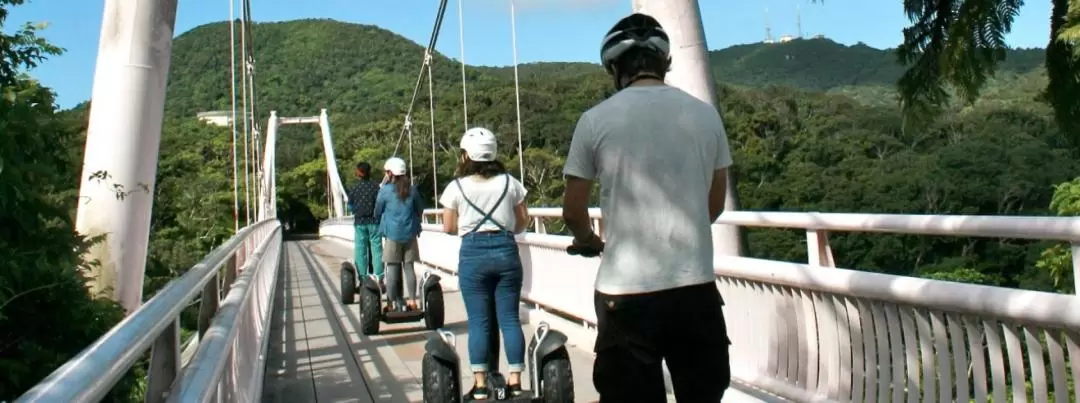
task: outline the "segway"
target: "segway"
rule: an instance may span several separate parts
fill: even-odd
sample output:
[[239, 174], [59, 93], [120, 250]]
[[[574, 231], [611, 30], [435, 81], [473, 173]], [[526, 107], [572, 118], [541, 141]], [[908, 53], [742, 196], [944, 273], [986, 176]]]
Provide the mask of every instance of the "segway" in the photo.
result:
[[[566, 345], [567, 335], [553, 329], [545, 322], [541, 322], [526, 351], [529, 388], [523, 390], [520, 396], [511, 396], [506, 380], [499, 370], [500, 342], [498, 327], [493, 325], [490, 333], [487, 385], [491, 392], [487, 400], [522, 402], [569, 403], [574, 402], [574, 390], [572, 369]], [[422, 362], [422, 380], [423, 402], [428, 403], [450, 403], [473, 402], [471, 390], [461, 394], [461, 363], [456, 351], [456, 336], [452, 333], [439, 328], [427, 341]], [[494, 304], [490, 308], [494, 316]]]
[[[361, 332], [366, 335], [373, 335], [378, 333], [381, 321], [389, 324], [411, 322], [423, 320], [426, 329], [431, 330], [440, 328], [444, 325], [445, 313], [443, 294], [439, 276], [425, 271], [420, 282], [420, 310], [411, 311], [384, 310], [382, 291], [377, 278], [373, 275], [365, 276], [359, 290], [360, 298]], [[389, 300], [385, 306], [390, 306]]]
[[[354, 263], [347, 261], [343, 261], [340, 268], [339, 278], [340, 288], [340, 302], [344, 305], [349, 305], [356, 302], [356, 295], [359, 290], [358, 278], [360, 277], [357, 267]], [[370, 263], [370, 256], [367, 262]], [[370, 264], [365, 267], [370, 268]]]
[[340, 302], [344, 305], [353, 304], [356, 300], [356, 294], [358, 291], [357, 274], [357, 270], [355, 265], [348, 261], [341, 262], [339, 277], [340, 279]]

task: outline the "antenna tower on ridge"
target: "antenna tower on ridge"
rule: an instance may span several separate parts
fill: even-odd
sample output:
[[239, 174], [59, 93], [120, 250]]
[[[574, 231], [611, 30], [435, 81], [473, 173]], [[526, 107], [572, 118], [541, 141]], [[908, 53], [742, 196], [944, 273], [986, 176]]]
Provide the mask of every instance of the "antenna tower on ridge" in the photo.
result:
[[796, 3], [796, 15], [797, 31], [797, 35], [798, 39], [803, 37], [803, 32], [801, 22], [801, 12], [800, 7], [798, 3]]
[[765, 31], [766, 37], [764, 43], [773, 43], [774, 41], [772, 36], [771, 29], [769, 22], [768, 13], [768, 8], [765, 8], [764, 13]]

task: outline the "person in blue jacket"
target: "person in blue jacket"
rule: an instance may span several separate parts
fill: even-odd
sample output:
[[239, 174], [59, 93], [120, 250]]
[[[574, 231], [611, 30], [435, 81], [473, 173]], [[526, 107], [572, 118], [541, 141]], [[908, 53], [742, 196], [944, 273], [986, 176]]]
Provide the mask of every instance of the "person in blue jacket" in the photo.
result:
[[[417, 282], [413, 265], [419, 258], [417, 239], [421, 231], [423, 204], [419, 193], [408, 175], [406, 162], [400, 158], [394, 157], [386, 161], [384, 167], [388, 180], [379, 190], [375, 205], [375, 216], [379, 221], [379, 232], [384, 238], [382, 258], [385, 264], [388, 309], [403, 311], [419, 309], [416, 302]], [[404, 286], [408, 299], [402, 293], [402, 277], [404, 277]]]

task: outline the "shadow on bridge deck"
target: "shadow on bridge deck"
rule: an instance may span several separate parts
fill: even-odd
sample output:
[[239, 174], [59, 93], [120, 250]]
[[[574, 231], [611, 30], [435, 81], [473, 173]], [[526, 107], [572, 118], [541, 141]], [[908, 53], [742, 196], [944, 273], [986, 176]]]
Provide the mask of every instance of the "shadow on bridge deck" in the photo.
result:
[[[382, 324], [379, 335], [369, 337], [359, 334], [360, 320], [357, 305], [342, 305], [337, 300], [338, 280], [337, 269], [344, 258], [352, 254], [349, 247], [338, 242], [306, 240], [286, 243], [281, 261], [283, 265], [275, 294], [263, 395], [263, 402], [421, 402], [420, 369], [424, 343], [429, 334], [420, 322], [392, 325]], [[570, 353], [574, 374], [576, 402], [593, 402], [599, 398], [591, 383], [592, 354], [590, 346], [571, 346]], [[446, 301], [446, 329], [457, 334], [458, 353], [464, 360], [467, 355], [466, 317], [463, 304], [456, 287], [456, 281], [444, 281]], [[764, 401], [732, 389], [725, 396], [724, 403], [757, 402]], [[524, 328], [527, 337], [531, 337], [534, 327], [527, 324]], [[471, 379], [463, 380], [463, 388], [471, 384]], [[503, 356], [503, 369], [507, 365]]]

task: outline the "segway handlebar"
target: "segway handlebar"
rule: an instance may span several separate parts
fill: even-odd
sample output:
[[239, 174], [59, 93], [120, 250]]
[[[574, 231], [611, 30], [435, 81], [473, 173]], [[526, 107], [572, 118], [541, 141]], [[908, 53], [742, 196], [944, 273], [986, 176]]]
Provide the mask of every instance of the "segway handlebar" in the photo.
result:
[[566, 252], [570, 255], [576, 255], [589, 258], [599, 256], [603, 252], [603, 248], [590, 248], [590, 247], [571, 244], [571, 245], [566, 248]]

